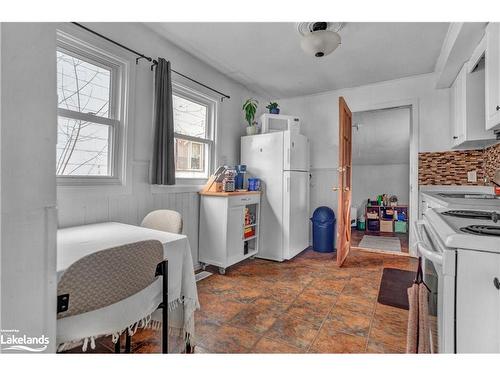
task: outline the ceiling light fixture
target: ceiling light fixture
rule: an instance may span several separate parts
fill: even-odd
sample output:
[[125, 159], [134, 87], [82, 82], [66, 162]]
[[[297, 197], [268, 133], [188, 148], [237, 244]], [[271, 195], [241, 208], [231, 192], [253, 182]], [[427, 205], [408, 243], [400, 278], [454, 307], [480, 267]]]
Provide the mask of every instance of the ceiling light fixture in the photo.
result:
[[341, 43], [341, 38], [338, 32], [343, 28], [343, 23], [321, 22], [302, 22], [297, 25], [298, 32], [302, 35], [301, 42], [301, 48], [308, 54], [315, 57], [323, 57], [333, 52]]

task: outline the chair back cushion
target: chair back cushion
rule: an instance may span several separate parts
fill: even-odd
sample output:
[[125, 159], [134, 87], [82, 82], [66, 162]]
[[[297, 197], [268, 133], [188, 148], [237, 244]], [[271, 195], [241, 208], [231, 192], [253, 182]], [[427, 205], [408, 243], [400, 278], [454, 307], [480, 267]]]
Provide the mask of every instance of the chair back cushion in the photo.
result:
[[171, 210], [161, 209], [163, 210], [156, 210], [149, 213], [142, 221], [141, 226], [152, 229], [178, 234], [182, 233], [182, 229], [183, 225], [182, 218], [181, 214], [175, 211]]
[[114, 304], [135, 294], [152, 284], [157, 279], [155, 275], [157, 266], [163, 259], [163, 246], [161, 242], [156, 240], [147, 240], [106, 249], [91, 254], [73, 263], [63, 274], [58, 284], [58, 296], [69, 294], [69, 303], [68, 310], [57, 314], [58, 319], [93, 311]]

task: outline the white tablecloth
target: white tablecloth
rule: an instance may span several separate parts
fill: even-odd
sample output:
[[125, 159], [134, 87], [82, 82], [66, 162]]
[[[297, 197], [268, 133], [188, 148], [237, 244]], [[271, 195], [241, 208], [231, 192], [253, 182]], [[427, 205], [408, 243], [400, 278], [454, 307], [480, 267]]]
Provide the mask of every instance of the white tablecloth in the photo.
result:
[[[199, 306], [191, 252], [188, 240], [186, 236], [154, 230], [136, 226], [113, 222], [102, 223], [66, 228], [58, 230], [57, 241], [57, 270], [58, 280], [67, 268], [76, 261], [92, 253], [109, 248], [135, 242], [147, 240], [159, 240], [163, 245], [165, 259], [168, 259], [168, 280], [169, 326], [170, 331], [189, 338], [194, 342], [194, 312]], [[161, 278], [147, 288], [133, 296], [107, 307], [91, 312], [65, 318], [58, 320], [57, 344], [92, 340], [98, 336], [116, 334], [126, 329], [133, 332], [137, 326], [146, 324], [161, 301]]]

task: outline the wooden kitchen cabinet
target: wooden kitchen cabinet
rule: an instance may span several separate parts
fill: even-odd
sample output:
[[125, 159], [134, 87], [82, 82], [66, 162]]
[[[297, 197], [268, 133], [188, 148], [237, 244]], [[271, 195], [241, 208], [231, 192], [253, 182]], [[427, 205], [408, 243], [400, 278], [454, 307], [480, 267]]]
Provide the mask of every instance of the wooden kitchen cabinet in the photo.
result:
[[500, 291], [494, 278], [500, 279], [500, 254], [465, 250], [459, 250], [457, 255], [456, 316], [457, 353], [500, 353]]
[[475, 66], [471, 67], [469, 62], [465, 63], [458, 74], [451, 88], [452, 97], [451, 104], [451, 111], [452, 125], [451, 137], [452, 147], [459, 149], [482, 147], [495, 143], [495, 137], [494, 132], [485, 130], [485, 76], [484, 61], [482, 58]]
[[486, 112], [486, 130], [500, 129], [500, 23], [489, 23], [486, 29], [486, 42], [485, 61], [486, 83], [485, 114]]
[[[201, 198], [200, 205], [199, 256], [199, 260], [203, 268], [207, 265], [213, 265], [219, 267], [219, 273], [224, 274], [226, 268], [258, 253], [259, 243], [260, 203], [260, 192], [238, 192], [232, 193], [224, 192], [218, 193], [212, 192], [200, 193]], [[250, 232], [245, 235], [245, 231]]]

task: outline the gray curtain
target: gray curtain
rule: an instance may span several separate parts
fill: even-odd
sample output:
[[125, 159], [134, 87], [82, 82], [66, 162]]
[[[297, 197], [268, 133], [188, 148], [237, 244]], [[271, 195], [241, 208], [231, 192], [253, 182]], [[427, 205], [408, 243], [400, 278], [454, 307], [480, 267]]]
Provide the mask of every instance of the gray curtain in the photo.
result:
[[162, 58], [158, 58], [158, 63], [156, 66], [155, 77], [154, 100], [154, 139], [151, 178], [151, 183], [161, 185], [175, 185], [174, 140], [173, 105], [170, 62]]

